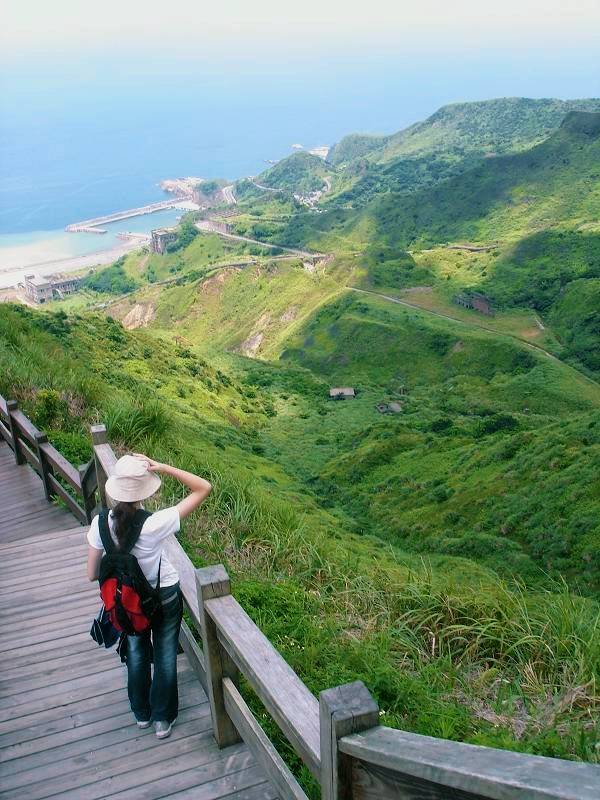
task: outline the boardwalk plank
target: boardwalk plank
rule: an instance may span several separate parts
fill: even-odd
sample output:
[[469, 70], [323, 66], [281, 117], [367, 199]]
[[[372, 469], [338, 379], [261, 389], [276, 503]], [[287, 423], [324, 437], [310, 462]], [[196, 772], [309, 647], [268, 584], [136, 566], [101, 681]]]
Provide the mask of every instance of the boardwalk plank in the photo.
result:
[[[147, 761], [159, 760], [156, 753], [159, 743], [154, 734], [153, 729], [139, 730], [133, 723], [130, 715], [127, 728], [122, 727], [90, 737], [65, 744], [55, 749], [48, 749], [5, 764], [2, 771], [7, 773], [2, 782], [2, 787], [19, 793], [19, 799], [28, 786], [33, 786], [35, 793], [48, 788], [39, 784], [53, 780], [64, 781], [59, 790], [64, 791], [95, 781], [97, 769], [107, 765], [113, 775], [114, 760], [122, 756], [130, 756], [143, 752]], [[204, 735], [209, 743], [213, 738], [209, 710], [200, 716], [197, 706], [189, 706], [182, 715], [188, 718], [183, 721], [176, 738], [174, 731], [170, 740], [179, 742], [190, 736]], [[84, 773], [93, 773], [90, 780]]]
[[[239, 760], [232, 756], [229, 761], [223, 760], [220, 777], [213, 777], [216, 770], [212, 769], [189, 770], [171, 777], [171, 779], [159, 780], [128, 790], [127, 795], [127, 800], [159, 800], [170, 794], [166, 794], [172, 787], [184, 789], [193, 789], [188, 796], [197, 800], [217, 800], [224, 797], [228, 797], [236, 791], [255, 786], [263, 780], [264, 776], [260, 769], [254, 765], [238, 768]], [[118, 793], [105, 796], [104, 800], [117, 797]], [[67, 800], [76, 800], [73, 796]]]
[[[96, 609], [94, 616], [100, 608], [100, 600], [99, 595], [81, 598], [66, 598], [60, 605], [60, 609], [52, 609], [46, 618], [41, 615], [41, 610], [43, 613], [43, 604], [31, 607], [27, 607], [23, 610], [13, 609], [0, 612], [0, 630], [6, 624], [20, 622], [25, 626], [30, 621], [34, 623], [43, 619], [56, 619], [64, 617], [72, 619], [76, 618], [78, 613], [88, 613], [88, 609]], [[24, 626], [23, 633], [28, 632]]]
[[[231, 792], [225, 795], [221, 794], [214, 795], [215, 798], [223, 798], [223, 800], [278, 800], [278, 796], [274, 788], [265, 781], [246, 788], [241, 788], [237, 791]], [[196, 800], [195, 788], [168, 795], [168, 800]]]
[[[74, 711], [75, 703], [70, 707], [64, 707], [61, 715], [60, 708], [51, 710], [59, 712], [42, 720], [42, 714], [28, 717], [29, 727], [23, 727], [24, 720], [20, 718], [15, 720], [15, 729], [0, 733], [0, 749], [5, 747], [49, 735], [76, 728], [126, 712], [131, 712], [124, 688], [110, 693], [102, 704], [94, 708], [84, 705], [82, 711]], [[179, 674], [180, 704], [181, 709], [206, 702], [203, 693], [198, 694], [195, 676], [192, 671]]]
[[[88, 724], [81, 727], [71, 729], [7, 746], [0, 751], [0, 758], [3, 773], [12, 774], [30, 770], [41, 765], [56, 762], [56, 748], [63, 752], [63, 747], [73, 743], [82, 743], [86, 740], [91, 740], [87, 745], [93, 744], [95, 751], [112, 742], [117, 731], [128, 731], [134, 736], [139, 736], [145, 733], [135, 726], [133, 715], [128, 708], [119, 713]], [[211, 730], [210, 711], [207, 701], [203, 703], [197, 702], [197, 697], [181, 707], [178, 723], [194, 722], [194, 730]], [[145, 735], [153, 735], [153, 730], [147, 729]]]

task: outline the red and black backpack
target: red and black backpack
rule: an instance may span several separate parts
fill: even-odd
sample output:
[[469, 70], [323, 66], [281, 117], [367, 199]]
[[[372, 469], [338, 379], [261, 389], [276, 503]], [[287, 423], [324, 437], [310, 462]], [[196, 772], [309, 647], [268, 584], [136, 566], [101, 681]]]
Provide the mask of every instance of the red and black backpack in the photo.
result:
[[159, 621], [162, 610], [159, 593], [160, 587], [160, 562], [156, 589], [152, 587], [146, 578], [136, 558], [130, 552], [139, 538], [143, 525], [151, 514], [138, 508], [134, 516], [122, 549], [115, 543], [111, 536], [108, 521], [108, 510], [104, 509], [99, 516], [99, 532], [105, 552], [100, 564], [99, 575], [100, 594], [111, 623], [117, 630], [128, 635], [138, 635], [149, 629], [153, 623]]

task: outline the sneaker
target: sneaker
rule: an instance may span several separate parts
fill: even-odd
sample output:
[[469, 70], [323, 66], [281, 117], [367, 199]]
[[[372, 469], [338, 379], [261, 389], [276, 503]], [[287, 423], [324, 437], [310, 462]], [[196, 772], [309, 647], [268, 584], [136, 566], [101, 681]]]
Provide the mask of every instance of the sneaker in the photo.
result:
[[169, 737], [171, 733], [172, 729], [172, 723], [165, 721], [156, 721], [154, 725], [155, 732], [158, 739], [163, 739]]
[[147, 729], [151, 724], [151, 720], [136, 720], [137, 727], [140, 729]]

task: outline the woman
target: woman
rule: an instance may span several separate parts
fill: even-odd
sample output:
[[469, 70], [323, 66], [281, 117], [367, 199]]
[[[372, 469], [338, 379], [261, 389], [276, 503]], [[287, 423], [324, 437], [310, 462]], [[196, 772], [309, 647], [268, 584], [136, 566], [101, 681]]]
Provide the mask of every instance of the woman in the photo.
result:
[[[143, 524], [140, 535], [131, 551], [136, 558], [149, 583], [156, 588], [160, 568], [160, 596], [163, 612], [160, 622], [153, 624], [152, 629], [138, 636], [128, 636], [127, 657], [129, 702], [139, 728], [148, 728], [153, 721], [158, 739], [168, 738], [178, 713], [177, 660], [178, 637], [182, 616], [183, 604], [177, 571], [162, 552], [165, 537], [180, 531], [180, 521], [189, 515], [207, 498], [213, 486], [203, 478], [169, 465], [160, 463], [140, 454], [124, 456], [117, 461], [113, 472], [106, 482], [106, 494], [111, 499], [113, 507], [108, 516], [110, 534], [117, 545], [122, 545], [126, 539], [135, 514], [142, 502], [154, 494], [162, 484], [157, 472], [176, 478], [191, 492], [176, 505], [153, 513]], [[98, 580], [100, 563], [104, 553], [97, 516], [93, 519], [87, 537], [89, 543], [87, 573], [90, 581]], [[152, 658], [154, 662], [154, 673], [151, 677]]]

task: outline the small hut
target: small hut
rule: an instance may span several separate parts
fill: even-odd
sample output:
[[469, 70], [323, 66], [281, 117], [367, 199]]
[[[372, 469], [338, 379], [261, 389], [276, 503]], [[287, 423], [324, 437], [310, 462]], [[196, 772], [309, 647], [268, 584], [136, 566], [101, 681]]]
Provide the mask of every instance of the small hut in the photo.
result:
[[334, 387], [329, 389], [329, 396], [331, 399], [340, 400], [351, 399], [355, 397], [355, 392], [354, 388], [350, 387]]
[[400, 403], [393, 401], [388, 402], [384, 402], [377, 404], [376, 408], [379, 413], [386, 414], [397, 414], [402, 412], [402, 407]]
[[466, 292], [455, 296], [454, 301], [455, 303], [464, 307], [475, 310], [488, 316], [493, 316], [494, 313], [491, 301], [486, 295], [475, 292]]

